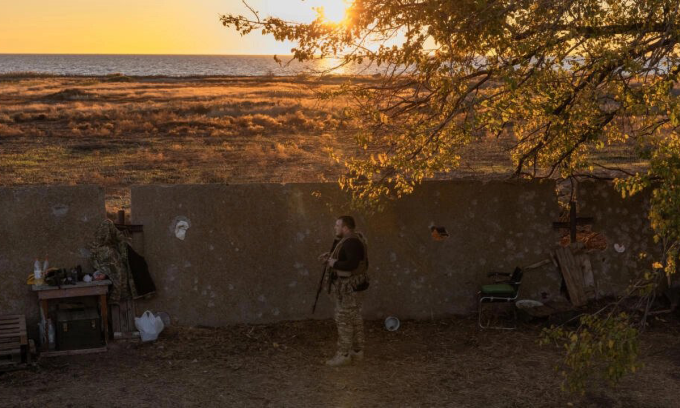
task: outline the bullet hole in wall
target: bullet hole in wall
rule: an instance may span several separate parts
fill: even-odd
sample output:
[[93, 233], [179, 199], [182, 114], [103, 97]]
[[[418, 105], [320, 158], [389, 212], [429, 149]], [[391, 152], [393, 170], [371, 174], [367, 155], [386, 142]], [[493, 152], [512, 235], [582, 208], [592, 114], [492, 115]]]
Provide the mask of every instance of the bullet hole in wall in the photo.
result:
[[449, 238], [449, 234], [446, 229], [445, 227], [440, 227], [432, 225], [430, 228], [432, 239], [435, 241], [441, 241], [446, 239]]

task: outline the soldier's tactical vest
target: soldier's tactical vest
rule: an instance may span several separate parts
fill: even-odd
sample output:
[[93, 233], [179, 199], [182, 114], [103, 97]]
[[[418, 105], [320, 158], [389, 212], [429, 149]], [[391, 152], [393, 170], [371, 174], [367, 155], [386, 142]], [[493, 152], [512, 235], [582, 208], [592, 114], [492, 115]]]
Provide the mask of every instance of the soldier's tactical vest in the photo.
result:
[[364, 250], [364, 258], [359, 263], [358, 267], [352, 271], [346, 271], [334, 270], [338, 277], [346, 281], [346, 286], [348, 286], [354, 291], [364, 291], [369, 287], [370, 281], [367, 271], [368, 271], [368, 249], [365, 237], [360, 233], [352, 233], [352, 234], [342, 239], [336, 246], [330, 258], [338, 259], [339, 253], [342, 246], [345, 241], [351, 238], [357, 238], [361, 243]]

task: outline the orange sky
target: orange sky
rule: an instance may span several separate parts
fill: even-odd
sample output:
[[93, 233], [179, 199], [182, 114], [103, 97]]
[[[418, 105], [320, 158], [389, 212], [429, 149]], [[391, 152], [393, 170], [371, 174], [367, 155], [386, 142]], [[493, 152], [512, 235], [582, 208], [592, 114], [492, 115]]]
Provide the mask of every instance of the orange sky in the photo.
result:
[[[229, 13], [245, 14], [249, 13], [240, 0], [1, 0], [0, 13], [0, 53], [73, 53], [130, 54], [290, 54], [291, 44], [280, 43], [254, 32], [242, 38], [231, 29], [224, 28], [219, 21], [219, 15]], [[341, 16], [344, 9], [343, 0], [248, 0], [248, 4], [261, 12], [261, 16], [274, 15], [297, 21], [311, 21], [315, 15], [312, 7], [323, 6], [330, 15]]]

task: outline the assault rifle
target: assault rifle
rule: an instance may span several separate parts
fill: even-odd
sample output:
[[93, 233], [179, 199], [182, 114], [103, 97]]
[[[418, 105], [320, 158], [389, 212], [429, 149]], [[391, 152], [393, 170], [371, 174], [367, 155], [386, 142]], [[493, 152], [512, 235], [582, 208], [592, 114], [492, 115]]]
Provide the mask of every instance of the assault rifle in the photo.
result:
[[323, 287], [323, 284], [326, 273], [328, 269], [328, 265], [324, 265], [323, 271], [321, 277], [316, 294], [315, 301], [313, 305], [312, 312], [312, 314], [314, 314], [318, 301], [320, 293]]
[[[320, 281], [319, 282], [314, 304], [313, 303], [312, 314], [314, 314], [318, 301], [320, 293], [323, 287], [323, 284], [326, 273], [330, 269], [326, 262], [324, 265]], [[337, 244], [340, 240], [336, 238], [333, 243], [330, 251], [329, 252], [329, 257], [333, 252]], [[332, 276], [329, 276], [329, 289], [332, 282]]]

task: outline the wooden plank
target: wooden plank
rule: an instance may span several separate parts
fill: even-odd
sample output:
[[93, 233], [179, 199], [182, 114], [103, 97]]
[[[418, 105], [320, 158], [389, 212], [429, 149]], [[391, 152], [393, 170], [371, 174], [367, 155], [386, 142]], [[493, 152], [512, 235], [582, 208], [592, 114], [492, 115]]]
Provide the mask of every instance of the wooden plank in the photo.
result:
[[9, 364], [17, 364], [21, 362], [21, 348], [16, 348], [18, 349], [0, 351], [0, 363]]
[[21, 347], [21, 343], [17, 341], [13, 341], [12, 343], [0, 343], [0, 350], [12, 350], [18, 347]]
[[26, 356], [26, 360], [27, 364], [32, 365], [33, 363], [34, 356], [38, 355], [37, 354], [37, 351], [33, 340], [31, 339], [29, 342], [26, 352], [27, 352]]
[[24, 315], [0, 315], [0, 321], [4, 320], [19, 319], [24, 318]]
[[10, 327], [0, 327], [0, 334], [7, 333], [17, 332], [26, 331], [25, 329], [18, 325]]
[[105, 352], [109, 349], [105, 346], [104, 347], [84, 349], [74, 350], [53, 351], [43, 352], [41, 353], [41, 357], [52, 357], [59, 356], [76, 355], [97, 353], [101, 352]]
[[129, 332], [128, 322], [129, 324], [127, 303], [123, 302], [120, 303], [119, 316], [120, 332]]
[[12, 333], [21, 333], [26, 331], [26, 330], [16, 327], [18, 328], [13, 328], [0, 331], [0, 335]]
[[127, 320], [128, 318], [127, 331], [129, 333], [133, 333], [137, 331], [137, 329], [135, 325], [135, 319], [136, 313], [134, 300], [132, 299], [128, 299], [127, 302]]
[[127, 332], [132, 332], [136, 330], [134, 323], [134, 319], [135, 317], [133, 309], [131, 305], [131, 302], [128, 300], [126, 304], [126, 311], [125, 315], [127, 320], [126, 329]]
[[587, 297], [584, 288], [582, 272], [573, 255], [570, 248], [559, 247], [555, 252], [563, 276], [569, 293], [572, 304], [577, 307], [585, 305], [587, 302]]
[[17, 338], [20, 337], [21, 333], [20, 331], [18, 335], [10, 336], [8, 336], [0, 337], [0, 344], [2, 344], [14, 341], [13, 338]]
[[28, 344], [28, 338], [26, 332], [21, 332], [18, 334], [12, 334], [10, 335], [0, 334], [0, 338], [18, 338], [22, 345], [23, 344]]
[[113, 283], [109, 280], [104, 280], [100, 281], [84, 282], [79, 282], [74, 285], [62, 285], [61, 287], [57, 286], [43, 285], [32, 285], [32, 290], [40, 292], [61, 291], [72, 289], [87, 288], [99, 286], [107, 287]]
[[115, 225], [118, 230], [124, 231], [128, 231], [132, 233], [139, 233], [143, 232], [143, 225], [119, 224], [115, 224]]
[[48, 351], [49, 347], [48, 329], [49, 310], [48, 301], [45, 299], [40, 300], [41, 315], [41, 319], [44, 323], [42, 333], [40, 333], [41, 339], [41, 351]]
[[0, 321], [0, 327], [11, 325], [20, 325], [23, 323], [19, 320], [3, 320], [5, 321]]
[[90, 287], [80, 287], [64, 288], [63, 286], [61, 290], [43, 291], [38, 292], [38, 296], [40, 300], [53, 299], [57, 299], [75, 297], [91, 296], [95, 296], [105, 294], [108, 292], [108, 286], [92, 286]]
[[[19, 365], [21, 362], [21, 355], [22, 354], [18, 353], [16, 354], [12, 354], [2, 358], [0, 358], [0, 366], [4, 366], [6, 367]], [[7, 369], [5, 368], [3, 367], [3, 369]]]
[[[114, 332], [123, 333], [133, 333], [137, 331], [137, 330], [134, 324], [135, 312], [135, 307], [134, 300], [129, 299], [127, 300], [123, 300], [119, 303], [118, 314], [118, 330], [114, 329]], [[120, 334], [116, 337], [121, 338], [127, 338], [129, 335], [120, 335]]]
[[104, 339], [104, 343], [107, 344], [109, 336], [108, 317], [108, 313], [106, 293], [100, 295], [100, 303], [101, 323], [103, 327]]
[[117, 304], [111, 304], [110, 306], [111, 316], [112, 330], [114, 333], [119, 332], [121, 332], [120, 321], [120, 306]]
[[0, 338], [17, 337], [19, 337], [23, 335], [27, 335], [25, 331], [15, 330], [17, 331], [8, 332], [4, 332], [0, 333]]
[[123, 301], [120, 305], [120, 317], [119, 315], [121, 332], [125, 333], [130, 331], [128, 313], [129, 315], [129, 309], [127, 301]]
[[10, 322], [4, 323], [0, 322], [0, 332], [1, 332], [14, 329], [24, 330], [25, 332], [25, 321], [20, 321], [22, 322], [14, 322], [8, 323]]

